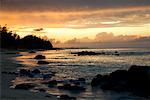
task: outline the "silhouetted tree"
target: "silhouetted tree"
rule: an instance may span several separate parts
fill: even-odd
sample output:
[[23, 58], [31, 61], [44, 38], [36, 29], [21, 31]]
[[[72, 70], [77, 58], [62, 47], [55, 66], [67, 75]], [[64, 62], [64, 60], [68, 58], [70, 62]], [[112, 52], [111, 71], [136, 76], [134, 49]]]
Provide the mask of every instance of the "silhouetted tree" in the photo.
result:
[[21, 49], [23, 46], [23, 48], [32, 49], [51, 49], [53, 47], [51, 43], [49, 42], [51, 41], [47, 41], [38, 37], [31, 35], [27, 35], [29, 36], [26, 36], [20, 40], [21, 45]]
[[24, 49], [52, 49], [53, 47], [50, 41], [45, 40], [35, 36], [31, 35], [25, 36], [24, 38], [20, 39], [20, 36], [14, 33], [11, 32], [13, 31], [8, 32], [8, 30], [6, 26], [2, 27], [0, 25], [0, 38], [1, 42], [0, 45], [1, 43], [1, 48], [7, 48], [11, 49], [9, 48], [14, 49], [21, 49], [19, 48]]
[[8, 32], [8, 30], [6, 26], [2, 27], [0, 29], [0, 36], [1, 44], [1, 48], [17, 48], [17, 42], [16, 37], [19, 38], [20, 38], [17, 34], [13, 34], [12, 31]]

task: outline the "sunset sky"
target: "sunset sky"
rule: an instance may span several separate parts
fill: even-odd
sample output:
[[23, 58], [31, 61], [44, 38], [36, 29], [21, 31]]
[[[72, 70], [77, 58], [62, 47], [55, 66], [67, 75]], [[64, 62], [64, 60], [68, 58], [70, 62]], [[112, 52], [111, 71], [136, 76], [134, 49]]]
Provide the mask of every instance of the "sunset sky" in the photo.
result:
[[104, 33], [113, 34], [114, 36], [121, 35], [125, 35], [150, 36], [150, 0], [0, 0], [0, 25], [5, 25], [5, 23], [9, 27], [15, 32], [22, 36], [22, 37], [28, 34], [35, 34], [39, 36], [47, 36], [48, 38], [52, 38], [62, 42], [72, 39], [77, 38], [82, 38], [95, 39], [97, 34]]

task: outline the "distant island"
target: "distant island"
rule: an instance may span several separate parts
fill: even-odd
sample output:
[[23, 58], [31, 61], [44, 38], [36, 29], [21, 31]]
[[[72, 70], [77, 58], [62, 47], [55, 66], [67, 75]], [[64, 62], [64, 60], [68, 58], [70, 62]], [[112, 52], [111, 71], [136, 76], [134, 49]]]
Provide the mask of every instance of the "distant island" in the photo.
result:
[[53, 49], [53, 46], [51, 42], [47, 40], [45, 40], [36, 36], [30, 35], [28, 35], [22, 38], [20, 38], [20, 36], [16, 34], [11, 31], [8, 30], [6, 26], [2, 26], [4, 27], [0, 27], [0, 38], [1, 42], [0, 45], [1, 45], [0, 47], [3, 49]]

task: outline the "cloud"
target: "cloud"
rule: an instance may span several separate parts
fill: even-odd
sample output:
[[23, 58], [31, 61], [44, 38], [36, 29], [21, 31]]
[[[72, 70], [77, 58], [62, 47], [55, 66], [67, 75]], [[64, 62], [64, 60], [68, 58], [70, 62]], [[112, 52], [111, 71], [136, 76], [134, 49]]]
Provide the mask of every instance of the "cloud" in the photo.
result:
[[3, 24], [7, 24], [12, 26], [15, 25], [21, 26], [23, 24], [22, 23], [26, 26], [44, 27], [59, 28], [79, 28], [77, 29], [84, 28], [96, 28], [117, 27], [124, 27], [141, 26], [150, 23], [150, 4], [149, 0], [1, 0], [0, 11], [0, 20], [1, 18], [0, 23]]
[[135, 42], [146, 42], [150, 43], [150, 36], [146, 36], [148, 37], [141, 37], [134, 40], [132, 41]]
[[116, 36], [112, 33], [103, 32], [96, 34], [96, 35], [94, 39], [89, 39], [88, 37], [80, 38], [74, 38], [65, 42], [65, 44], [69, 44], [80, 43], [93, 43], [91, 42], [96, 43], [113, 42], [125, 42], [132, 41], [138, 38], [138, 36], [134, 35], [118, 35]]
[[85, 48], [83, 47], [92, 48], [112, 48], [129, 47], [150, 47], [149, 43], [150, 41], [150, 36], [144, 36], [128, 35], [120, 35], [116, 36], [112, 33], [102, 32], [103, 33], [98, 33], [95, 37], [94, 39], [89, 39], [88, 37], [80, 38], [74, 38], [67, 41], [63, 43], [61, 42], [57, 43], [53, 42], [56, 47], [75, 47], [73, 48], [77, 47], [81, 48], [81, 47]]
[[137, 38], [139, 36], [133, 35], [122, 35], [114, 36], [114, 34], [113, 33], [101, 32], [103, 33], [98, 33], [95, 37], [95, 42], [124, 42], [131, 41]]
[[38, 29], [33, 29], [33, 31], [37, 31], [38, 32], [44, 30], [43, 28], [36, 28]]
[[2, 4], [1, 10], [6, 11], [38, 11], [69, 11], [84, 10], [86, 9], [91, 10], [107, 8], [122, 8], [132, 6], [136, 7], [141, 6], [149, 6], [150, 4], [149, 0], [1, 0], [1, 4]]

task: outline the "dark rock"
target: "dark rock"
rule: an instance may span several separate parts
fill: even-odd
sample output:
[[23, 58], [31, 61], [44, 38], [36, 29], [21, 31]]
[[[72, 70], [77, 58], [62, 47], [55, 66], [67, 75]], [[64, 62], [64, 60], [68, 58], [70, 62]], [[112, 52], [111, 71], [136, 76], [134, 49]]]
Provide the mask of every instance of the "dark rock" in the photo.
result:
[[41, 73], [39, 69], [35, 69], [32, 71], [30, 71], [34, 74], [40, 74]]
[[50, 98], [51, 96], [52, 95], [47, 95], [44, 97]]
[[113, 80], [117, 80], [115, 81], [120, 80], [126, 80], [129, 76], [128, 77], [128, 72], [125, 70], [117, 70], [113, 72], [108, 76]]
[[20, 89], [27, 90], [31, 89], [35, 87], [35, 85], [31, 83], [21, 83], [23, 84], [19, 84], [15, 86], [15, 89]]
[[81, 91], [85, 91], [85, 88], [81, 86], [68, 84], [64, 84], [63, 86], [58, 86], [59, 89], [70, 90]]
[[37, 65], [38, 64], [49, 64], [49, 62], [45, 61], [38, 61]]
[[34, 75], [29, 71], [31, 70], [21, 69], [20, 68], [19, 74], [20, 76], [24, 76], [33, 77]]
[[42, 55], [38, 55], [33, 58], [35, 59], [46, 59], [46, 57]]
[[47, 87], [52, 87], [56, 86], [58, 82], [55, 80], [52, 80], [48, 81], [42, 82], [42, 84], [47, 84], [49, 86]]
[[108, 81], [109, 81], [109, 76], [107, 75], [101, 76], [103, 75], [99, 74], [97, 75], [92, 79], [91, 86], [97, 86], [103, 84]]
[[39, 89], [40, 92], [46, 92], [46, 90], [44, 89]]
[[81, 82], [78, 80], [71, 80], [73, 79], [69, 80], [69, 84], [80, 85]]
[[85, 83], [86, 79], [85, 81], [85, 78], [79, 78], [78, 81]]
[[150, 94], [150, 85], [149, 87], [150, 81], [150, 66], [139, 66], [133, 65], [133, 67], [132, 65], [128, 71], [128, 73], [130, 77], [128, 79], [128, 84], [130, 88], [130, 89], [134, 90], [139, 89], [142, 91], [149, 91]]
[[57, 85], [57, 81], [55, 80], [50, 81], [48, 83], [48, 87], [53, 87]]
[[98, 75], [93, 78], [91, 84], [93, 87], [98, 86], [99, 86], [104, 90], [112, 90], [121, 92], [122, 91], [128, 91], [141, 96], [150, 96], [150, 88], [149, 83], [150, 85], [150, 66], [138, 66], [134, 65], [130, 67], [128, 71], [124, 70], [118, 70], [109, 74], [110, 75]]
[[82, 83], [82, 85], [86, 83], [86, 82], [85, 78], [79, 78], [76, 80], [71, 80], [73, 79], [69, 80], [70, 84], [79, 85], [81, 85]]
[[54, 74], [44, 74], [43, 77], [44, 80], [52, 78], [53, 75], [54, 77]]
[[60, 95], [60, 98], [58, 99], [63, 100], [76, 100], [76, 97], [71, 97], [67, 95]]
[[115, 51], [113, 55], [119, 56], [120, 55], [118, 51]]
[[78, 56], [89, 55], [101, 55], [101, 53], [98, 53], [90, 51], [84, 51], [80, 52], [73, 52], [75, 53], [72, 52], [71, 54], [77, 54]]

